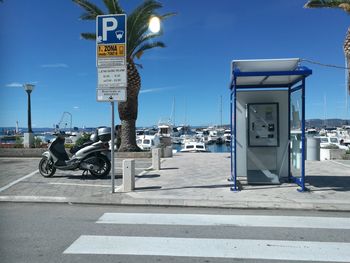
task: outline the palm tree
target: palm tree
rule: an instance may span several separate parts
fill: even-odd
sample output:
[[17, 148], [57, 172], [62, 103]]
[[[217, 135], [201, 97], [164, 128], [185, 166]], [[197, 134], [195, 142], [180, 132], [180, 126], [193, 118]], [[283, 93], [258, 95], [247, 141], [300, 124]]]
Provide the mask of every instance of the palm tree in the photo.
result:
[[[127, 90], [127, 101], [118, 103], [119, 116], [121, 120], [121, 144], [118, 151], [141, 151], [136, 143], [136, 123], [138, 112], [138, 96], [141, 86], [141, 79], [137, 67], [141, 65], [135, 63], [135, 59], [140, 59], [143, 54], [148, 50], [158, 47], [164, 48], [165, 44], [160, 41], [154, 41], [153, 39], [161, 35], [162, 31], [155, 33], [149, 33], [148, 28], [149, 20], [156, 15], [161, 21], [175, 14], [171, 13], [160, 15], [155, 12], [162, 7], [161, 3], [154, 0], [145, 0], [127, 16], [127, 81], [128, 85]], [[83, 20], [95, 20], [96, 16], [105, 14], [99, 7], [87, 0], [71, 0], [86, 11], [79, 17]], [[103, 0], [105, 6], [107, 10], [107, 14], [123, 14], [125, 13], [121, 7], [118, 0]], [[82, 38], [92, 40], [96, 39], [96, 33], [81, 33]]]
[[[349, 14], [350, 14], [350, 0], [309, 0], [305, 5], [304, 7], [309, 8], [323, 8], [327, 7], [332, 8], [340, 8], [342, 9]], [[349, 93], [350, 93], [350, 27], [349, 27], [346, 35], [343, 47], [344, 49], [344, 54], [346, 59], [346, 63], [348, 70], [347, 84]]]

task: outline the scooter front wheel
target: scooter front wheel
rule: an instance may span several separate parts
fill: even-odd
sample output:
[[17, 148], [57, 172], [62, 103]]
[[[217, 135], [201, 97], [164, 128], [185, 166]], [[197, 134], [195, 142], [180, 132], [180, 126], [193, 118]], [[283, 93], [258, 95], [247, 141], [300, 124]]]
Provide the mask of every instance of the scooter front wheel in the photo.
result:
[[93, 169], [89, 170], [92, 175], [99, 178], [103, 178], [107, 176], [109, 173], [111, 169], [111, 164], [109, 160], [105, 155], [100, 154], [95, 157], [96, 158], [95, 163], [100, 167], [97, 169]]
[[56, 170], [52, 161], [46, 157], [44, 157], [40, 160], [39, 165], [39, 170], [40, 174], [44, 177], [52, 177], [54, 174]]

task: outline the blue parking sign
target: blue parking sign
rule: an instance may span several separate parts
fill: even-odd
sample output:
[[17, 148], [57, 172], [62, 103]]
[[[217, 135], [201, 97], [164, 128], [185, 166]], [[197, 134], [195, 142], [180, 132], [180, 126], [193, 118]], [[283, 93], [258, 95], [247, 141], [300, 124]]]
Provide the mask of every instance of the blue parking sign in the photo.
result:
[[104, 15], [96, 17], [96, 65], [98, 70], [97, 101], [126, 101], [127, 74], [127, 63], [126, 56], [127, 52], [126, 47], [127, 34], [126, 21], [126, 14], [117, 15], [113, 14], [114, 15]]
[[96, 38], [97, 44], [126, 44], [126, 14], [119, 14], [117, 15], [105, 15], [97, 16], [96, 30], [97, 34]]

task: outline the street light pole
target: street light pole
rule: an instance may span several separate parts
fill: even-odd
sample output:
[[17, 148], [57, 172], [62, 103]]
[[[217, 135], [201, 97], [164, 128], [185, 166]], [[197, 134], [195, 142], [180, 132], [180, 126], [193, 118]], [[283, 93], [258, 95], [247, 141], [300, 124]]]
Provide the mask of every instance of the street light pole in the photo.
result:
[[26, 90], [26, 91], [28, 95], [28, 132], [31, 133], [32, 133], [31, 118], [31, 97], [30, 99], [31, 90]]
[[33, 134], [31, 122], [31, 98], [30, 96], [33, 89], [34, 89], [34, 85], [30, 84], [24, 84], [23, 86], [26, 92], [27, 92], [28, 98], [28, 134], [29, 135], [25, 136], [25, 143], [24, 141], [25, 146], [30, 147], [34, 146], [33, 145]]

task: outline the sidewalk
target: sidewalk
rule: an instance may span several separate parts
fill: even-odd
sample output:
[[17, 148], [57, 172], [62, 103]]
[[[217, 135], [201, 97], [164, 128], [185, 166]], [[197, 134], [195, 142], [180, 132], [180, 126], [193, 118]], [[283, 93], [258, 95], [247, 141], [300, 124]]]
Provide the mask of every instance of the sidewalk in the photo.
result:
[[[292, 209], [350, 211], [350, 161], [340, 161], [306, 162], [307, 187], [311, 190], [309, 192], [299, 193], [295, 184], [268, 185], [248, 186], [244, 178], [238, 178], [243, 190], [239, 192], [230, 191], [231, 183], [226, 180], [230, 175], [230, 159], [228, 153], [209, 153], [203, 154], [179, 153], [172, 158], [162, 159], [162, 168], [158, 171], [141, 171], [149, 166], [149, 161], [137, 159], [140, 174], [136, 178], [136, 190], [128, 193], [117, 192], [111, 195], [110, 180], [96, 180], [92, 178], [82, 179], [79, 174], [69, 174], [65, 173], [53, 178], [42, 178], [38, 173], [0, 192], [0, 201], [47, 202], [65, 202], [91, 204], [178, 206], [211, 207], [231, 208]], [[120, 171], [117, 171], [118, 177], [115, 185], [121, 184]]]

